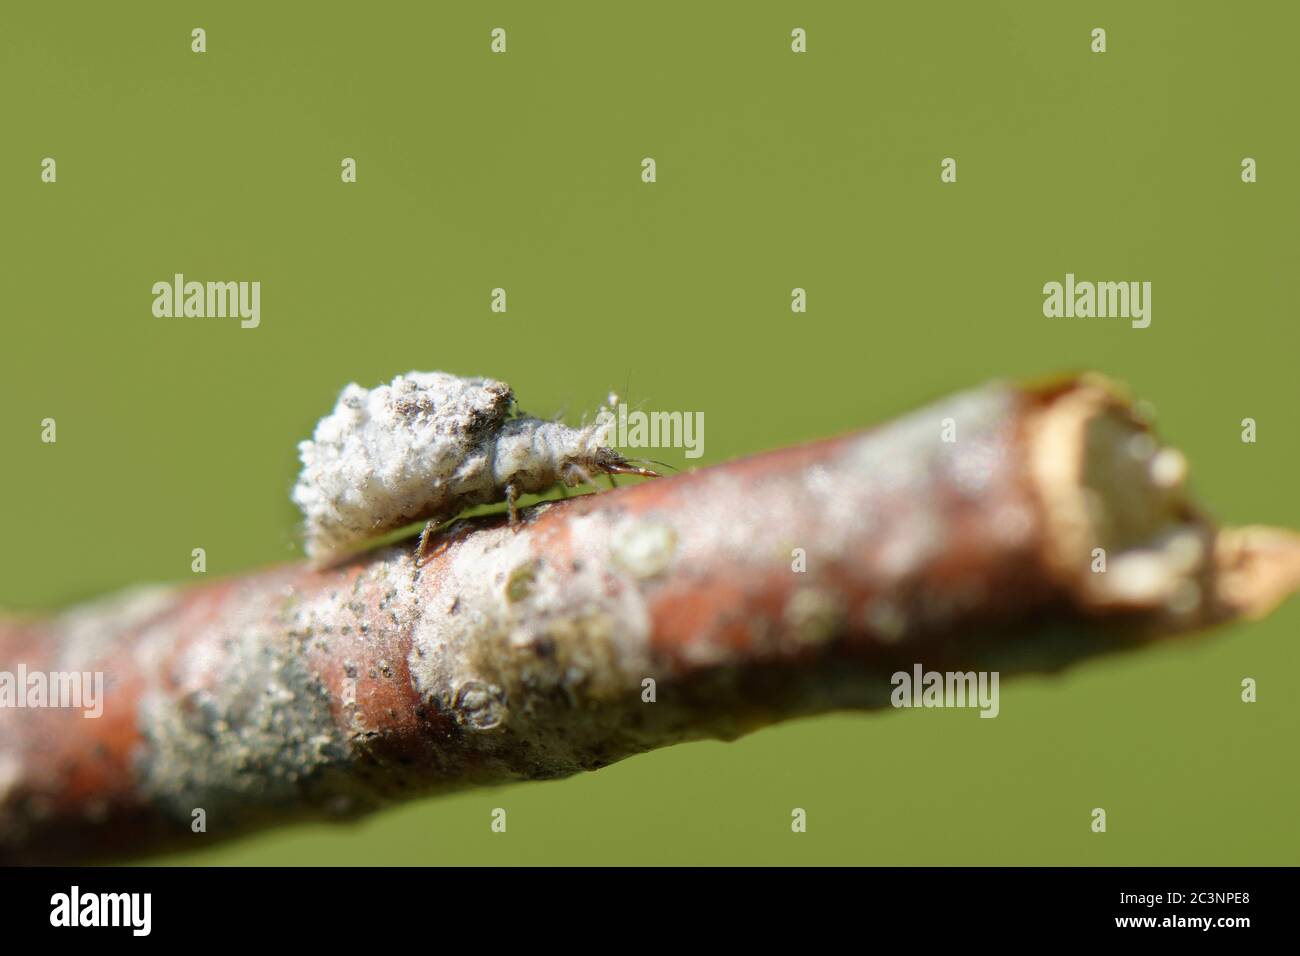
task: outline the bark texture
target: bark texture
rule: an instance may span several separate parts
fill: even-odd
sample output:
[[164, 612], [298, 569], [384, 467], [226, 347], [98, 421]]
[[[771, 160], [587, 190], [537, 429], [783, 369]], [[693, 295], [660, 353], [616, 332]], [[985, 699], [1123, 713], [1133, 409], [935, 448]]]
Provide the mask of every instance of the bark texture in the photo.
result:
[[[139, 855], [289, 820], [349, 817], [429, 792], [591, 771], [631, 754], [690, 739], [731, 738], [777, 720], [836, 709], [888, 707], [893, 672], [909, 669], [1039, 671], [1269, 610], [1300, 583], [1300, 539], [1286, 530], [1216, 528], [1187, 498], [1182, 456], [1158, 444], [1112, 384], [1089, 376], [1029, 389], [996, 383], [943, 401], [878, 429], [769, 453], [667, 479], [530, 508], [517, 531], [496, 516], [457, 522], [437, 534], [420, 564], [409, 541], [322, 571], [297, 563], [193, 587], [139, 589], [47, 617], [0, 620], [0, 671], [105, 673], [103, 717], [89, 720], [75, 709], [0, 707], [0, 862], [43, 862]], [[195, 809], [206, 814], [206, 836], [191, 833]]]

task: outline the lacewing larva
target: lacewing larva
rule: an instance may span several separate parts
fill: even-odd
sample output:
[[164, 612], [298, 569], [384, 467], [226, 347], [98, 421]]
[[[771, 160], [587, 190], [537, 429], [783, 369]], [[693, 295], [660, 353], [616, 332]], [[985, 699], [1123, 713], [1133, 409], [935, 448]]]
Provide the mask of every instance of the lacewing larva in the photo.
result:
[[304, 538], [306, 553], [318, 565], [329, 564], [360, 549], [375, 538], [422, 519], [428, 521], [420, 540], [421, 555], [431, 528], [476, 505], [507, 502], [511, 524], [518, 525], [517, 500], [521, 494], [543, 492], [558, 484], [574, 486], [601, 474], [659, 477], [654, 471], [637, 466], [607, 445], [616, 422], [610, 407], [602, 408], [592, 423], [580, 428], [519, 414], [510, 385], [489, 378], [468, 378], [442, 372], [410, 372], [370, 390], [354, 383], [344, 387], [332, 412], [320, 420], [311, 439], [298, 444], [302, 468], [291, 497], [305, 515]]

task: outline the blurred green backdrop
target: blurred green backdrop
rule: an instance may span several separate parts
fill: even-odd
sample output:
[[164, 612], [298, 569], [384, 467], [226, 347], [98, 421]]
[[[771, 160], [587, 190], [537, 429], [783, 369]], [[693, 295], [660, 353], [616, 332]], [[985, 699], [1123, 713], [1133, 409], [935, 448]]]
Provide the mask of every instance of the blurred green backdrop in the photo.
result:
[[[192, 582], [190, 548], [207, 548], [209, 577], [294, 557], [296, 446], [348, 380], [372, 385], [413, 367], [509, 380], [531, 413], [581, 416], [615, 387], [646, 407], [706, 412], [705, 463], [863, 426], [987, 378], [1092, 366], [1128, 381], [1156, 406], [1164, 435], [1188, 452], [1198, 493], [1225, 519], [1297, 526], [1295, 273], [1298, 151], [1294, 6], [1191, 3], [698, 3], [650, 3], [6, 4], [0, 17], [3, 348], [4, 528], [0, 605], [22, 609], [58, 606], [141, 581]], [[577, 778], [415, 803], [347, 828], [301, 827], [167, 860], [191, 863], [1300, 863], [1298, 601], [1267, 619], [1168, 648], [1004, 686], [999, 720], [964, 711], [834, 716], [782, 725], [735, 743], [677, 746]], [[262, 281], [262, 326], [243, 331], [234, 320], [153, 318], [151, 285], [179, 271], [194, 279]], [[1153, 282], [1153, 324], [1043, 318], [1041, 287], [1064, 276]], [[1259, 703], [1239, 702], [1241, 677], [1259, 680]], [[1109, 833], [1090, 833], [1091, 807], [1108, 809]], [[491, 834], [489, 812], [508, 808], [509, 833]], [[807, 808], [808, 833], [790, 833], [791, 807]], [[507, 29], [508, 53], [489, 53], [490, 29]], [[958, 183], [939, 183], [944, 156], [958, 159]], [[489, 311], [490, 289], [508, 291], [508, 314]], [[1258, 444], [1239, 440], [1244, 416], [1258, 419]], [[39, 442], [44, 417], [57, 418], [58, 444]], [[342, 157], [358, 160], [358, 183], [340, 182]], [[1259, 182], [1240, 182], [1244, 156], [1258, 159]], [[793, 287], [808, 289], [808, 313], [790, 312]], [[807, 29], [808, 53], [790, 52], [792, 28]], [[57, 159], [58, 183], [40, 182], [42, 158]], [[192, 27], [207, 29], [207, 53], [190, 52]], [[1108, 52], [1089, 51], [1096, 26], [1108, 30]], [[645, 156], [657, 160], [658, 182], [640, 182]]]

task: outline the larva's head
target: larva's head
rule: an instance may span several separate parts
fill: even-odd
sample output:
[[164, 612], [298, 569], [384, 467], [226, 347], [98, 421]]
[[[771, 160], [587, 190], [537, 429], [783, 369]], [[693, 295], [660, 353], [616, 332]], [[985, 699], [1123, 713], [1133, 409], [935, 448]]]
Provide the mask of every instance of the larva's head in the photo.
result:
[[656, 472], [633, 464], [612, 448], [606, 447], [599, 447], [593, 455], [593, 465], [597, 470], [606, 474], [615, 474], [634, 475], [653, 478], [662, 477]]
[[632, 463], [612, 448], [602, 446], [591, 450], [566, 457], [560, 468], [561, 481], [570, 486], [592, 482], [595, 476], [602, 474], [617, 475], [635, 475], [643, 477], [656, 478], [661, 477], [658, 473]]
[[[661, 476], [655, 472], [632, 463], [608, 445], [615, 431], [616, 419], [610, 407], [601, 409], [594, 422], [579, 431], [577, 440], [561, 463], [560, 474], [563, 481], [570, 486], [584, 482], [599, 474], [622, 475], [633, 475], [656, 478]], [[610, 406], [616, 404], [617, 396], [610, 394]]]

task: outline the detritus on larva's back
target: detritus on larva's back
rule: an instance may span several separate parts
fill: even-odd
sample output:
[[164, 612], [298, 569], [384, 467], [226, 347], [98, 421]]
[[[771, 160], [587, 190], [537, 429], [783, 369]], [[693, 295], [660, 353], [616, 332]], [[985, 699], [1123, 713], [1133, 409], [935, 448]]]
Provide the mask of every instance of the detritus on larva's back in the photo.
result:
[[529, 417], [512, 417], [515, 395], [506, 383], [484, 378], [465, 378], [441, 372], [410, 372], [372, 390], [351, 383], [343, 390], [333, 411], [319, 422], [311, 439], [298, 445], [303, 466], [292, 497], [305, 516], [304, 538], [308, 557], [324, 564], [356, 551], [376, 537], [421, 519], [437, 525], [476, 505], [507, 501], [515, 521], [514, 501], [519, 494], [545, 491], [560, 481], [573, 486], [599, 473], [656, 475], [632, 465], [605, 444], [614, 426], [613, 414], [604, 408], [592, 424], [580, 429]]

